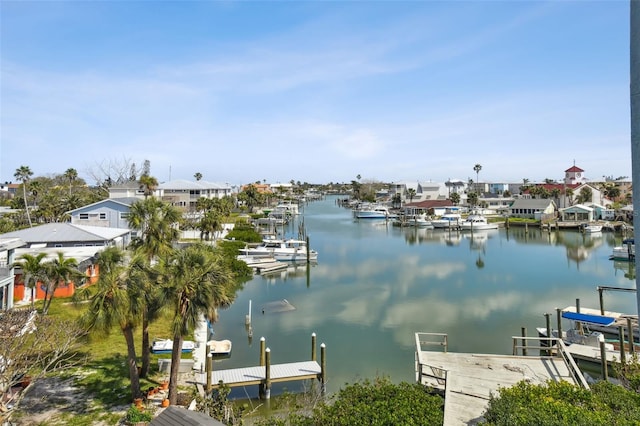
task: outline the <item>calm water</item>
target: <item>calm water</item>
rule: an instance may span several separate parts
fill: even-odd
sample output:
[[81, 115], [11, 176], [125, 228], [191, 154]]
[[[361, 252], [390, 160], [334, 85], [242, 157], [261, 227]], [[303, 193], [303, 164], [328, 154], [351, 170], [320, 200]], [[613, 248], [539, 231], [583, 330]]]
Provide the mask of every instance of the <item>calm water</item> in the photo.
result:
[[[233, 306], [220, 312], [220, 321], [214, 325], [217, 339], [229, 338], [233, 341], [232, 357], [214, 363], [215, 370], [257, 365], [259, 358], [259, 338], [265, 336], [273, 364], [310, 359], [311, 333], [316, 333], [318, 342], [327, 344], [328, 391], [333, 392], [358, 379], [386, 375], [396, 382], [414, 380], [414, 332], [448, 332], [449, 351], [510, 354], [513, 335], [520, 335], [521, 327], [527, 327], [529, 335], [535, 335], [535, 327], [545, 325], [544, 312], [550, 312], [555, 323], [555, 308], [573, 305], [578, 297], [582, 307], [599, 308], [597, 285], [635, 287], [635, 279], [628, 278], [633, 272], [627, 262], [613, 262], [608, 259], [614, 245], [620, 245], [621, 237], [606, 232], [596, 237], [568, 231], [547, 233], [535, 228], [513, 228], [468, 235], [436, 230], [400, 228], [375, 220], [354, 220], [350, 210], [337, 206], [333, 197], [305, 205], [302, 216], [312, 247], [319, 252], [318, 263], [307, 270], [305, 265], [269, 276], [257, 276], [246, 284]], [[635, 293], [605, 292], [605, 310], [636, 313]], [[261, 313], [265, 303], [288, 300], [297, 309], [287, 312]], [[245, 326], [251, 300], [253, 339], [249, 338]], [[287, 236], [294, 236], [298, 229], [295, 223], [288, 228]], [[256, 388], [237, 391], [253, 396]], [[291, 382], [279, 388], [297, 389]]]

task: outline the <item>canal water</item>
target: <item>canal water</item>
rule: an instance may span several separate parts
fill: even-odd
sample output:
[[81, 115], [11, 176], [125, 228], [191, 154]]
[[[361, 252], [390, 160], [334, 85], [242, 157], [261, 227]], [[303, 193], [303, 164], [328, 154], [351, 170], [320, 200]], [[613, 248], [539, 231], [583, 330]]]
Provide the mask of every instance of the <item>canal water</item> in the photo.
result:
[[[395, 227], [383, 220], [356, 220], [349, 209], [338, 206], [334, 196], [305, 205], [299, 217], [286, 228], [286, 236], [297, 236], [300, 222], [304, 224], [312, 248], [319, 252], [317, 264], [293, 266], [286, 271], [256, 277], [246, 283], [231, 307], [220, 311], [220, 319], [214, 326], [216, 339], [230, 339], [233, 343], [232, 357], [214, 362], [214, 370], [259, 365], [260, 338], [264, 336], [273, 364], [309, 360], [311, 352], [311, 334], [316, 333], [318, 346], [325, 342], [327, 358], [327, 389], [330, 393], [361, 379], [385, 376], [396, 382], [414, 380], [415, 332], [448, 333], [449, 351], [500, 354], [511, 354], [512, 336], [519, 336], [523, 326], [532, 337], [536, 327], [545, 326], [544, 313], [552, 313], [551, 320], [555, 325], [555, 308], [574, 305], [579, 298], [581, 306], [597, 309], [599, 304], [597, 285], [635, 288], [633, 264], [608, 260], [613, 247], [621, 244], [622, 236], [606, 232], [596, 236], [582, 234], [576, 231], [545, 231], [515, 227], [471, 234], [434, 230]], [[604, 292], [605, 310], [636, 313], [636, 294], [625, 292]], [[299, 385], [288, 383], [274, 386], [273, 395], [284, 390], [299, 390]], [[254, 397], [258, 389], [233, 390], [237, 397]], [[274, 313], [274, 304], [296, 308]], [[250, 306], [252, 338], [247, 330], [246, 321]]]

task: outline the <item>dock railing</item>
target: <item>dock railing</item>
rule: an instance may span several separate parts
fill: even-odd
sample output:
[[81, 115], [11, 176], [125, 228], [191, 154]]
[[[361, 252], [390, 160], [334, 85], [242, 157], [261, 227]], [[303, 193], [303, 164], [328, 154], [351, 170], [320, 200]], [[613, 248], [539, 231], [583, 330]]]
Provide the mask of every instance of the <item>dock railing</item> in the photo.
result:
[[416, 349], [416, 363], [417, 383], [428, 384], [434, 388], [446, 391], [447, 375], [447, 370], [427, 364], [422, 358], [422, 351], [428, 350], [422, 346], [440, 346], [445, 354], [448, 349], [448, 335], [444, 333], [429, 333], [420, 332], [415, 333]]
[[[568, 370], [570, 375], [576, 384], [583, 388], [588, 390], [589, 386], [581, 371], [572, 356], [567, 350], [565, 343], [560, 338], [554, 337], [534, 337], [512, 336], [513, 342], [513, 355], [519, 355], [519, 352], [522, 351], [523, 357], [529, 349], [538, 350], [542, 353], [547, 353], [548, 355], [562, 358]], [[536, 345], [527, 343], [530, 342], [534, 343], [536, 341], [540, 342]], [[522, 343], [518, 344], [519, 340]]]

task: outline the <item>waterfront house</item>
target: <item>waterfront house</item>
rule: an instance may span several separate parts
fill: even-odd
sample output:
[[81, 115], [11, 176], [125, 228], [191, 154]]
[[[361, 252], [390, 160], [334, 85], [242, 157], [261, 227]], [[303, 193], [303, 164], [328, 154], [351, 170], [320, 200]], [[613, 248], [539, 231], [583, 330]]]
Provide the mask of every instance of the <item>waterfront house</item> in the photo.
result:
[[[132, 198], [141, 200], [145, 198], [145, 194], [144, 187], [139, 181], [129, 181], [121, 184], [114, 185], [108, 188], [109, 192], [109, 198], [115, 199], [119, 199]], [[160, 196], [161, 192], [160, 190], [156, 188], [152, 195], [156, 196]]]
[[581, 204], [577, 204], [569, 207], [559, 209], [560, 219], [563, 221], [586, 221], [590, 222], [594, 220], [594, 209], [585, 205]]
[[26, 243], [19, 238], [11, 237], [0, 237], [0, 310], [12, 309], [14, 302], [14, 294], [15, 290], [14, 279], [14, 269], [13, 265], [16, 259], [16, 250], [26, 245]]
[[436, 216], [440, 216], [458, 209], [450, 200], [426, 200], [417, 202], [407, 203], [404, 207], [404, 211], [406, 215], [411, 215], [425, 213]]
[[556, 205], [554, 201], [549, 199], [533, 199], [519, 198], [514, 200], [514, 201], [509, 208], [509, 217], [525, 218], [539, 220], [547, 220], [555, 217]]
[[[97, 253], [110, 246], [126, 247], [130, 241], [130, 230], [97, 226], [85, 226], [66, 223], [51, 223], [6, 233], [0, 235], [0, 240], [7, 239], [17, 239], [25, 243], [11, 254], [14, 258], [11, 264], [16, 261], [24, 254], [35, 256], [43, 252], [46, 256], [43, 261], [50, 261], [57, 258], [58, 252], [62, 252], [65, 258], [74, 258], [78, 264], [78, 269], [85, 272], [90, 283], [98, 279], [98, 271], [95, 262]], [[16, 268], [12, 275], [14, 286], [12, 300], [21, 300], [26, 301], [44, 298], [44, 285], [37, 285], [31, 292], [25, 288], [20, 268]], [[75, 291], [75, 283], [60, 285], [54, 294], [55, 297], [71, 297]]]

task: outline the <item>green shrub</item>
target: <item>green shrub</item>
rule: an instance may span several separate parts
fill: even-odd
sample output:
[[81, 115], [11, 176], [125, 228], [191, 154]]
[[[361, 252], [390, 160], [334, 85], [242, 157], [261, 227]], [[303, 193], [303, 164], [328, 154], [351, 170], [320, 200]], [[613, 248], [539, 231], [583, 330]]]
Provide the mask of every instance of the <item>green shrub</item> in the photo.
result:
[[138, 422], [150, 422], [153, 418], [153, 414], [146, 410], [142, 410], [138, 409], [135, 405], [131, 405], [127, 412], [125, 416], [125, 421], [130, 424], [134, 424]]

